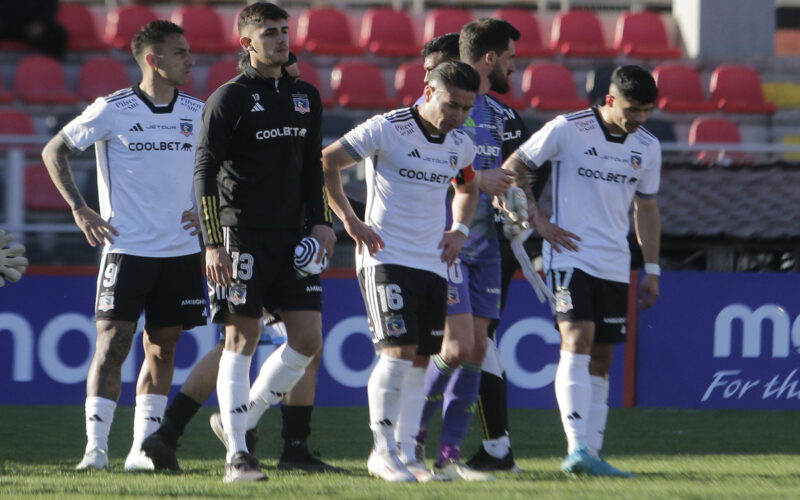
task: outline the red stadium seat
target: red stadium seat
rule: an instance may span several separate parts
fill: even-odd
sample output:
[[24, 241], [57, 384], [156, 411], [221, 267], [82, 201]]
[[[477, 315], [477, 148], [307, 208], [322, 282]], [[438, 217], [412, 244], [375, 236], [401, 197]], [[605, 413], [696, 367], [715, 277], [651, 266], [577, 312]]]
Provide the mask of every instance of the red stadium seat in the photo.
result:
[[362, 20], [360, 39], [359, 43], [362, 48], [377, 55], [393, 57], [399, 56], [410, 57], [419, 54], [420, 48], [415, 42], [414, 31], [410, 17], [405, 12], [394, 10], [390, 8], [374, 8], [366, 11]]
[[68, 34], [68, 49], [71, 51], [105, 51], [109, 48], [103, 41], [98, 33], [94, 17], [90, 10], [84, 4], [72, 3], [63, 3], [58, 6], [57, 21], [64, 27]]
[[554, 50], [543, 45], [540, 27], [537, 19], [532, 12], [526, 9], [512, 8], [504, 8], [494, 12], [493, 17], [506, 20], [519, 30], [521, 34], [520, 40], [515, 43], [516, 56], [523, 58], [548, 58], [554, 56]]
[[224, 59], [216, 62], [209, 67], [206, 77], [204, 99], [206, 99], [220, 86], [235, 77], [237, 74], [238, 59]]
[[39, 104], [75, 104], [78, 100], [78, 96], [67, 89], [65, 75], [61, 64], [58, 60], [43, 56], [30, 56], [21, 60], [16, 67], [13, 90], [16, 95], [26, 103]]
[[13, 94], [6, 89], [3, 80], [2, 75], [0, 75], [0, 104], [8, 103], [14, 100]]
[[[9, 135], [35, 136], [36, 134], [34, 123], [30, 116], [21, 110], [13, 109], [0, 109], [0, 136]], [[21, 148], [30, 153], [41, 153], [41, 144], [27, 144]], [[0, 152], [5, 152], [13, 146], [10, 144], [0, 144]]]
[[363, 54], [363, 49], [353, 43], [347, 16], [342, 12], [334, 8], [329, 7], [308, 8], [299, 15], [297, 29], [297, 44], [303, 47], [306, 51], [316, 54], [344, 55]]
[[130, 44], [135, 34], [146, 24], [157, 19], [155, 12], [147, 6], [139, 5], [121, 5], [110, 10], [107, 15], [104, 39], [108, 45], [119, 50], [126, 51], [130, 50]]
[[297, 64], [300, 72], [300, 79], [309, 83], [315, 87], [320, 92], [322, 103], [324, 108], [335, 107], [335, 102], [331, 98], [326, 96], [317, 68], [303, 60], [298, 60]]
[[742, 65], [727, 64], [718, 66], [713, 72], [710, 81], [710, 91], [712, 98], [717, 104], [718, 108], [731, 113], [774, 113], [777, 107], [773, 102], [765, 102], [760, 77], [756, 70], [750, 67]]
[[437, 37], [448, 33], [459, 32], [463, 26], [473, 20], [472, 15], [468, 10], [460, 8], [436, 8], [429, 11], [425, 19], [424, 32], [423, 38], [425, 42], [429, 41]]
[[377, 66], [363, 62], [344, 62], [336, 65], [331, 74], [331, 85], [336, 103], [347, 108], [370, 109], [390, 109], [394, 107], [395, 102], [387, 96], [384, 80], [381, 71]]
[[422, 94], [425, 86], [424, 80], [425, 76], [425, 71], [422, 62], [409, 62], [399, 66], [395, 74], [394, 83], [397, 99], [402, 106], [412, 106], [419, 98]]
[[694, 113], [714, 111], [717, 107], [715, 103], [706, 99], [702, 86], [699, 74], [693, 68], [682, 65], [660, 65], [655, 68], [652, 73], [658, 88], [658, 95], [657, 106], [661, 109], [668, 112], [690, 112]]
[[26, 166], [24, 176], [24, 194], [25, 206], [27, 210], [36, 211], [61, 212], [69, 212], [70, 208], [57, 189], [50, 178], [45, 166], [42, 164], [35, 164]]
[[125, 65], [117, 59], [110, 57], [98, 57], [87, 60], [81, 67], [78, 78], [78, 93], [81, 98], [85, 100], [92, 101], [98, 97], [104, 96], [131, 85]]
[[572, 10], [566, 13], [562, 12], [557, 14], [552, 24], [551, 43], [551, 48], [568, 57], [605, 58], [611, 58], [616, 55], [616, 51], [606, 45], [601, 24], [596, 15], [592, 12], [584, 10]]
[[230, 48], [223, 31], [222, 18], [214, 8], [206, 5], [184, 5], [175, 9], [171, 17], [171, 21], [185, 29], [184, 34], [193, 52], [204, 53], [216, 53], [229, 52]]
[[[740, 129], [736, 123], [725, 117], [711, 116], [702, 116], [695, 119], [691, 124], [688, 142], [691, 145], [705, 143], [741, 144]], [[755, 156], [746, 153], [738, 152], [722, 154], [722, 151], [702, 151], [696, 154], [696, 160], [710, 165], [725, 158], [735, 163], [755, 163]]]
[[678, 48], [671, 47], [663, 21], [657, 12], [649, 11], [632, 12], [626, 11], [618, 18], [615, 33], [614, 50], [632, 58], [651, 59], [673, 59], [681, 57], [682, 51]]
[[588, 98], [579, 98], [572, 74], [568, 68], [560, 64], [552, 63], [545, 64], [531, 64], [524, 70], [522, 82], [522, 90], [525, 98], [530, 102], [530, 106], [535, 109], [545, 111], [560, 110], [567, 111], [583, 109], [589, 106]]

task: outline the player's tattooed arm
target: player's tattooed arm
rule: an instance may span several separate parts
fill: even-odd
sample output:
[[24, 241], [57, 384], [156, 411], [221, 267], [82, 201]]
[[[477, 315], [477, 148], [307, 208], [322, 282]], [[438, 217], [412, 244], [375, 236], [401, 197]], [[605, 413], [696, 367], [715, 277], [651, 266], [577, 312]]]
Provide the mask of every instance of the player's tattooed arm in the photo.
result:
[[573, 233], [565, 230], [557, 225], [550, 222], [548, 217], [544, 213], [540, 211], [538, 207], [527, 178], [526, 171], [529, 167], [515, 152], [504, 163], [502, 168], [512, 170], [517, 173], [517, 186], [524, 190], [528, 199], [528, 213], [529, 223], [531, 227], [536, 229], [541, 236], [552, 245], [553, 249], [560, 253], [564, 250], [577, 251], [578, 249], [577, 242], [582, 239]]
[[87, 205], [77, 186], [68, 160], [69, 148], [61, 135], [57, 134], [47, 143], [42, 152], [42, 157], [49, 175], [62, 196], [71, 208], [76, 224], [82, 231], [91, 246], [103, 245], [105, 240], [113, 243], [113, 237], [119, 235], [118, 231]]

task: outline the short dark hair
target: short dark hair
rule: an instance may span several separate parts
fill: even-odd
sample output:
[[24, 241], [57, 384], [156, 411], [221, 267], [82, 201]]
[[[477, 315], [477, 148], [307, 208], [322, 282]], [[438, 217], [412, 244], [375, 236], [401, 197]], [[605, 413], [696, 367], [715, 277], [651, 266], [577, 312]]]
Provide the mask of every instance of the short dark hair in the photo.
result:
[[465, 62], [474, 63], [487, 53], [493, 51], [499, 54], [508, 49], [509, 40], [519, 41], [520, 32], [506, 20], [493, 18], [480, 18], [465, 25], [460, 31], [459, 42], [460, 59]]
[[457, 88], [471, 92], [478, 93], [480, 85], [480, 77], [476, 70], [467, 64], [456, 60], [450, 60], [442, 63], [436, 66], [431, 72], [429, 81], [436, 81], [440, 82], [449, 88]]
[[274, 4], [267, 2], [258, 2], [250, 5], [243, 9], [239, 15], [237, 25], [238, 30], [241, 35], [244, 27], [251, 25], [257, 25], [262, 23], [266, 20], [271, 20], [275, 21], [288, 19], [289, 15], [284, 9]]
[[641, 104], [647, 104], [655, 102], [658, 96], [658, 90], [654, 79], [650, 73], [642, 67], [634, 65], [618, 66], [612, 73], [610, 81], [610, 86], [616, 87], [625, 99], [632, 101], [636, 101]]
[[424, 44], [421, 54], [424, 58], [434, 53], [441, 53], [444, 60], [455, 60], [459, 59], [459, 33], [455, 32], [456, 33], [448, 33], [437, 37]]
[[182, 35], [184, 32], [183, 28], [174, 23], [164, 20], [157, 20], [149, 23], [143, 27], [136, 33], [131, 42], [131, 50], [135, 58], [139, 58], [143, 53], [146, 47], [163, 43], [166, 37], [173, 34]]

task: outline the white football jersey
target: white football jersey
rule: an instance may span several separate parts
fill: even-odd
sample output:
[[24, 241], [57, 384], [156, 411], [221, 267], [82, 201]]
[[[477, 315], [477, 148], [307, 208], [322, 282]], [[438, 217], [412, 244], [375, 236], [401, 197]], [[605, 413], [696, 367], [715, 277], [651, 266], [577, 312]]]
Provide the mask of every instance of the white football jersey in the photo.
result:
[[357, 162], [364, 158], [366, 165], [367, 195], [365, 221], [383, 240], [385, 246], [373, 258], [365, 249], [355, 257], [357, 270], [379, 264], [395, 264], [433, 272], [446, 278], [447, 266], [440, 259], [441, 250], [438, 246], [445, 230], [445, 204], [447, 191], [452, 179], [463, 169], [471, 166], [475, 153], [473, 143], [465, 133], [455, 129], [444, 136], [432, 137], [423, 127], [416, 109], [404, 108], [373, 117], [350, 131], [341, 140], [341, 144]]
[[581, 241], [575, 242], [580, 250], [555, 252], [546, 240], [543, 245], [544, 268], [551, 269], [574, 267], [601, 279], [629, 283], [630, 255], [627, 239], [629, 231], [629, 212], [634, 196], [655, 197], [659, 189], [661, 164], [661, 149], [658, 139], [642, 127], [632, 134], [617, 136], [610, 134], [604, 125], [596, 107], [569, 115], [558, 116], [529, 138], [515, 153], [531, 168], [535, 168], [550, 160], [552, 164], [553, 208], [552, 222], [580, 237]]
[[148, 257], [171, 257], [200, 252], [199, 239], [183, 228], [182, 213], [195, 207], [193, 181], [194, 161], [203, 105], [203, 101], [177, 90], [174, 99], [168, 106], [154, 106], [142, 93], [137, 85], [97, 99], [61, 130], [61, 134], [70, 148], [83, 150], [95, 143], [100, 215], [120, 232], [114, 242], [104, 247], [104, 252], [120, 253]]

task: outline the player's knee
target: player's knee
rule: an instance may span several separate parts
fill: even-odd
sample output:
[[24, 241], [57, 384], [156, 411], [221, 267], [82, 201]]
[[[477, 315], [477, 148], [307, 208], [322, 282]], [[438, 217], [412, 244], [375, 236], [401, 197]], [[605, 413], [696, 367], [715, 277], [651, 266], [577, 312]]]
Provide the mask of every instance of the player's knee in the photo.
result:
[[317, 333], [318, 334], [310, 334], [298, 336], [289, 340], [289, 346], [301, 354], [307, 356], [315, 356], [313, 357], [321, 356], [322, 342], [321, 334]]

